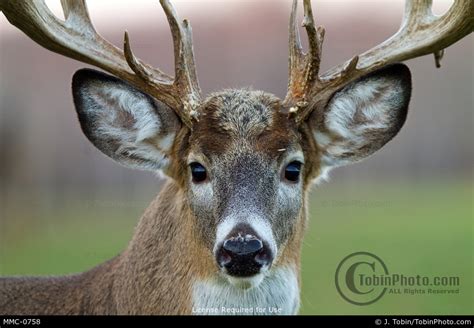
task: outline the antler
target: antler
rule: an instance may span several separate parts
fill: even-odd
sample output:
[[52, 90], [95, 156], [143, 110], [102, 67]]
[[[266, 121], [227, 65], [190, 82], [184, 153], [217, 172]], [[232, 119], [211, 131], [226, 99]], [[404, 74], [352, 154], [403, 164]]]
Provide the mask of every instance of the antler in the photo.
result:
[[192, 127], [192, 120], [197, 117], [196, 109], [201, 100], [201, 92], [195, 69], [191, 32], [191, 28], [187, 20], [180, 22], [173, 7], [168, 0], [160, 0], [170, 26], [173, 39], [175, 59], [175, 79], [161, 71], [142, 62], [132, 53], [128, 32], [124, 36], [124, 52], [101, 37], [94, 28], [89, 15], [85, 0], [60, 0], [65, 16], [65, 21], [58, 19], [49, 9], [43, 0], [0, 0], [0, 8], [8, 20], [40, 45], [50, 50], [66, 56], [101, 68], [130, 83], [141, 90], [153, 96], [175, 110], [177, 114], [188, 127]]
[[444, 49], [474, 31], [474, 0], [456, 0], [449, 10], [443, 16], [435, 16], [431, 10], [432, 0], [406, 0], [404, 17], [400, 28], [397, 33], [387, 40], [373, 48], [320, 75], [319, 71], [324, 30], [321, 26], [315, 29], [310, 0], [304, 0], [304, 16], [303, 25], [307, 32], [309, 43], [309, 53], [303, 53], [296, 19], [297, 5], [297, 0], [293, 0], [293, 5], [290, 18], [289, 35], [289, 81], [288, 92], [284, 101], [285, 107], [298, 123], [303, 122], [313, 111], [324, 107], [334, 93], [356, 79], [389, 64], [403, 61], [432, 53], [435, 55], [436, 66], [440, 67], [440, 62]]

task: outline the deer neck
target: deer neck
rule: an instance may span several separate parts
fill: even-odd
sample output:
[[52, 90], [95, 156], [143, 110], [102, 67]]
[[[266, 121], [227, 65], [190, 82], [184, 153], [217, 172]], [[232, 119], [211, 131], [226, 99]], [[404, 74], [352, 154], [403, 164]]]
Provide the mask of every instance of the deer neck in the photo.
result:
[[211, 254], [203, 253], [203, 248], [195, 237], [192, 217], [186, 205], [184, 192], [172, 181], [168, 181], [159, 194], [149, 206], [140, 220], [135, 230], [134, 235], [126, 250], [122, 253], [120, 269], [117, 275], [116, 293], [118, 313], [175, 314], [191, 313], [190, 292], [190, 285], [194, 277], [201, 274], [206, 263], [210, 268]]

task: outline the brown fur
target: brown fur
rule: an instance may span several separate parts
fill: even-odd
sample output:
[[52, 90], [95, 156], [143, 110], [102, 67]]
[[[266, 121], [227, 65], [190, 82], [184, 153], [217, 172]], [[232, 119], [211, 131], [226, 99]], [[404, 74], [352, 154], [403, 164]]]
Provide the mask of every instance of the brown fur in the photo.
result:
[[215, 266], [212, 254], [204, 252], [199, 240], [194, 237], [193, 224], [189, 222], [192, 218], [183, 201], [182, 194], [176, 184], [170, 181], [148, 208], [138, 224], [134, 237], [125, 251], [115, 258], [84, 273], [63, 277], [25, 278], [0, 278], [0, 314], [189, 314], [191, 310], [191, 296], [190, 283], [195, 279], [208, 276]]
[[[294, 268], [299, 276], [302, 240], [307, 223], [307, 199], [311, 182], [321, 174], [321, 160], [326, 149], [319, 147], [314, 137], [314, 131], [331, 132], [324, 128], [322, 117], [313, 117], [299, 126], [290, 118], [277, 98], [264, 92], [245, 90], [228, 90], [211, 95], [200, 107], [200, 119], [191, 129], [179, 125], [172, 111], [164, 107], [157, 106], [164, 127], [162, 133], [176, 132], [173, 145], [165, 155], [170, 164], [162, 168], [170, 178], [164, 188], [144, 213], [126, 250], [115, 258], [81, 274], [59, 277], [32, 278], [28, 277], [0, 278], [0, 314], [191, 314], [194, 283], [218, 276], [219, 271], [212, 249], [213, 240], [223, 207], [227, 206], [227, 195], [235, 192], [225, 188], [240, 188], [238, 210], [243, 209], [253, 201], [246, 193], [266, 204], [258, 204], [269, 211], [268, 218], [279, 249], [271, 268], [280, 266]], [[290, 191], [303, 196], [290, 211], [270, 212], [276, 205], [269, 200], [275, 192], [275, 182], [281, 183], [279, 171], [286, 151], [302, 151], [304, 158], [302, 183]], [[218, 173], [219, 179], [211, 187], [221, 192], [218, 204], [194, 204], [192, 200], [190, 172], [187, 161], [190, 154], [198, 156]], [[409, 87], [404, 100], [386, 128], [366, 132], [367, 149], [349, 149], [343, 156], [359, 158], [375, 151], [396, 134], [405, 120], [409, 97]], [[79, 117], [85, 133], [93, 133], [95, 124], [88, 112]], [[90, 140], [100, 149], [109, 140], [96, 133]], [[124, 113], [119, 120], [125, 128], [130, 128], [134, 117]], [[407, 75], [405, 68], [392, 67], [378, 75], [384, 76], [400, 69]], [[86, 72], [111, 82], [120, 83], [116, 79]], [[364, 118], [355, 114], [353, 124], [359, 124]], [[149, 140], [151, 145], [160, 140], [158, 135], [156, 140]], [[257, 172], [247, 170], [247, 166], [253, 167]], [[75, 103], [82, 110], [82, 101]], [[283, 209], [293, 206], [284, 204]], [[349, 145], [353, 140], [344, 140]], [[374, 94], [376, 100], [381, 96]], [[128, 160], [135, 160], [131, 155]]]
[[[196, 237], [196, 221], [187, 205], [183, 187], [186, 180], [185, 165], [182, 160], [189, 149], [185, 148], [189, 143], [200, 146], [205, 152], [225, 152], [222, 141], [236, 139], [231, 136], [237, 132], [218, 125], [215, 121], [203, 119], [193, 133], [199, 140], [187, 141], [190, 137], [190, 131], [185, 128], [180, 131], [171, 156], [173, 165], [169, 168], [176, 180], [169, 180], [160, 193], [150, 205], [140, 220], [130, 244], [124, 252], [115, 258], [84, 273], [63, 277], [33, 278], [0, 278], [0, 314], [191, 314], [191, 294], [192, 282], [217, 274], [218, 270], [213, 254]], [[317, 158], [314, 143], [308, 135], [302, 136], [306, 132], [305, 127], [298, 133], [284, 115], [275, 110], [270, 128], [263, 124], [256, 140], [256, 148], [270, 156], [277, 154], [279, 149], [288, 147], [290, 143], [303, 138], [304, 151], [308, 162], [305, 185], [309, 185], [310, 176], [314, 175], [311, 169], [317, 167]], [[301, 244], [306, 220], [305, 205], [294, 231], [276, 265], [291, 265], [299, 270]], [[208, 109], [208, 115], [217, 119], [212, 104]], [[279, 105], [270, 97], [269, 101], [274, 107]], [[220, 133], [222, 138], [216, 138]]]

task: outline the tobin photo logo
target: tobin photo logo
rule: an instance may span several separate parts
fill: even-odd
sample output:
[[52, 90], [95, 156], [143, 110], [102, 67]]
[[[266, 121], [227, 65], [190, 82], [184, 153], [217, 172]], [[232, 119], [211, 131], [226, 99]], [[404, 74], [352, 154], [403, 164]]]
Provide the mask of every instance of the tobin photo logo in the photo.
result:
[[433, 295], [460, 294], [460, 276], [436, 276], [390, 273], [388, 267], [381, 258], [374, 254], [368, 252], [360, 251], [351, 254], [342, 259], [337, 267], [335, 274], [335, 286], [338, 292], [343, 299], [351, 304], [360, 306], [373, 304], [386, 295], [425, 295], [429, 294]]

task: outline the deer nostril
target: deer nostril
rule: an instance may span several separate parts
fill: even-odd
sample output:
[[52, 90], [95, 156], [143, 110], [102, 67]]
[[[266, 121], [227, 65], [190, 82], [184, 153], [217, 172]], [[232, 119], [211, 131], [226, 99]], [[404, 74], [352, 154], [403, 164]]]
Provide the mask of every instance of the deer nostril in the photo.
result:
[[231, 255], [228, 253], [222, 248], [221, 248], [218, 253], [217, 256], [217, 261], [222, 268], [230, 263], [231, 263], [232, 259]]
[[263, 248], [255, 257], [255, 261], [261, 265], [263, 266], [266, 265], [270, 264], [272, 260], [270, 253], [271, 252], [265, 251]]

